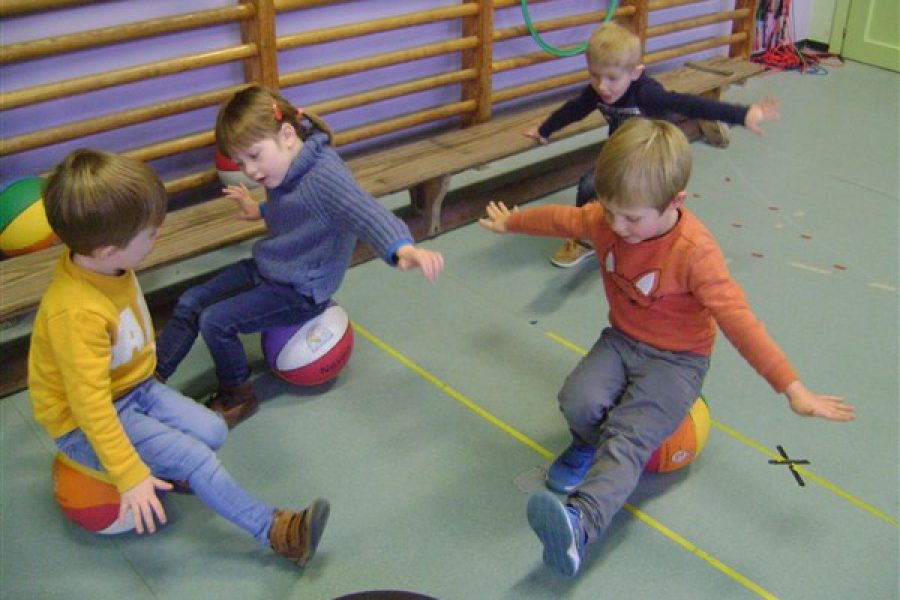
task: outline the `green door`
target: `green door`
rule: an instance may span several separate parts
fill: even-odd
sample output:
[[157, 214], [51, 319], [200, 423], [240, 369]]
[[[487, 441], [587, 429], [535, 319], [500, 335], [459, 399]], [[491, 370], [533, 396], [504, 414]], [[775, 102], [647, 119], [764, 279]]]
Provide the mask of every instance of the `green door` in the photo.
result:
[[900, 3], [896, 0], [850, 0], [845, 32], [842, 54], [846, 58], [900, 72]]

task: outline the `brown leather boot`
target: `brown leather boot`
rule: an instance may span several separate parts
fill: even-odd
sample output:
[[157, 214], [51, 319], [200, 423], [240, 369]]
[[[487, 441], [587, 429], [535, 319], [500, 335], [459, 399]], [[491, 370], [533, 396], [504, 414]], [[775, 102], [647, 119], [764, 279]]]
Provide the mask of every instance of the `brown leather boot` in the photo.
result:
[[273, 521], [268, 534], [270, 545], [275, 552], [300, 566], [305, 566], [314, 555], [328, 518], [330, 510], [329, 502], [322, 499], [316, 499], [307, 508], [300, 512], [283, 511], [276, 509], [273, 514]]
[[259, 401], [255, 395], [251, 382], [249, 380], [235, 387], [220, 384], [217, 392], [207, 404], [208, 408], [221, 414], [230, 430], [253, 414], [259, 409]]

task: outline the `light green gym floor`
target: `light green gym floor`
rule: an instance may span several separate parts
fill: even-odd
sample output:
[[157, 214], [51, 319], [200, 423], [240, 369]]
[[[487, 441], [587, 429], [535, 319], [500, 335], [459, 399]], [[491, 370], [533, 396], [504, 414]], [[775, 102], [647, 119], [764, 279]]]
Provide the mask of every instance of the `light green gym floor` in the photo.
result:
[[[858, 420], [848, 425], [798, 418], [720, 335], [704, 390], [714, 421], [707, 450], [680, 474], [646, 477], [603, 541], [591, 546], [578, 578], [559, 577], [541, 564], [541, 547], [524, 518], [528, 493], [541, 486], [541, 472], [570, 439], [555, 400], [560, 384], [606, 323], [606, 308], [595, 263], [564, 271], [548, 264], [557, 240], [493, 235], [472, 224], [426, 243], [446, 256], [446, 270], [434, 285], [415, 273], [399, 273], [376, 261], [351, 269], [337, 297], [356, 324], [356, 344], [350, 364], [331, 388], [316, 394], [293, 388], [263, 371], [256, 338], [246, 340], [257, 360], [257, 390], [265, 402], [257, 415], [233, 431], [220, 455], [228, 470], [253, 493], [278, 506], [301, 507], [317, 496], [329, 498], [333, 511], [317, 557], [304, 571], [257, 547], [249, 537], [205, 508], [195, 497], [170, 495], [164, 500], [171, 522], [154, 536], [94, 537], [64, 520], [53, 499], [49, 471], [53, 445], [32, 419], [26, 392], [1, 400], [0, 597], [7, 599], [329, 599], [361, 590], [400, 589], [448, 599], [606, 598], [688, 600], [775, 597], [789, 599], [898, 598], [898, 216], [898, 74], [850, 63], [822, 77], [789, 73], [760, 76], [725, 97], [743, 103], [773, 94], [783, 102], [783, 120], [768, 125], [762, 139], [738, 128], [727, 151], [697, 143], [689, 204], [714, 231], [757, 312], [812, 390], [843, 395], [858, 407]], [[208, 390], [214, 383], [209, 357], [200, 343], [172, 383], [188, 392]], [[779, 443], [794, 457], [809, 459], [800, 488], [785, 467], [768, 465]], [[183, 276], [185, 266], [146, 276], [146, 281]], [[554, 194], [541, 202], [571, 203], [572, 189]], [[220, 262], [247, 251], [245, 246], [218, 254]]]

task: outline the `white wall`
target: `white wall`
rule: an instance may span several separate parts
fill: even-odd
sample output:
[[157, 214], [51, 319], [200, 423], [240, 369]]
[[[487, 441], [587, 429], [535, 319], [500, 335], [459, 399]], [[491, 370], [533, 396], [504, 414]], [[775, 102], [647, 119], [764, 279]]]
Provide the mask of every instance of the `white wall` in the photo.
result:
[[834, 16], [836, 3], [835, 0], [804, 0], [804, 2], [812, 5], [811, 15], [810, 15], [808, 39], [824, 43], [829, 43], [831, 35], [832, 23]]
[[798, 42], [801, 40], [809, 38], [809, 27], [811, 20], [814, 0], [794, 0], [792, 3], [793, 10], [794, 30], [794, 41]]
[[[844, 11], [850, 0], [796, 0], [795, 9], [795, 23], [797, 30], [797, 40], [806, 39], [827, 44], [831, 43], [833, 23], [837, 12], [841, 11], [841, 4]], [[839, 52], [841, 48], [830, 48], [834, 52]]]
[[827, 43], [830, 35], [831, 21], [834, 5], [834, 0], [793, 0], [791, 5], [793, 9], [794, 35], [794, 41], [798, 42], [805, 39]]

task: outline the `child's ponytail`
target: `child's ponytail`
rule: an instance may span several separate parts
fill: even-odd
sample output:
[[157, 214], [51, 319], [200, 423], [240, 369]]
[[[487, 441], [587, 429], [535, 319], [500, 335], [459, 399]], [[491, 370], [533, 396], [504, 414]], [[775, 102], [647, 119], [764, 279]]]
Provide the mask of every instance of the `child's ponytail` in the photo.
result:
[[314, 113], [306, 111], [302, 111], [302, 116], [304, 117], [319, 129], [325, 132], [328, 136], [330, 144], [334, 142], [334, 136], [333, 132], [327, 123], [321, 117]]
[[284, 123], [290, 124], [296, 131], [298, 136], [304, 140], [312, 134], [312, 128], [303, 124], [304, 120], [327, 134], [329, 141], [333, 141], [333, 132], [324, 120], [316, 114], [307, 112], [297, 108], [279, 93], [255, 84], [237, 93], [222, 106], [217, 117], [216, 128], [216, 141], [219, 151], [227, 156], [241, 149], [245, 149], [260, 140], [277, 134]]
[[333, 142], [333, 132], [324, 120], [318, 115], [296, 107], [285, 98], [276, 92], [268, 91], [270, 95], [272, 103], [273, 113], [279, 128], [281, 123], [287, 122], [295, 128], [299, 137], [304, 140], [312, 133], [311, 129], [303, 124], [303, 120], [307, 120], [313, 125], [327, 134], [330, 142]]

